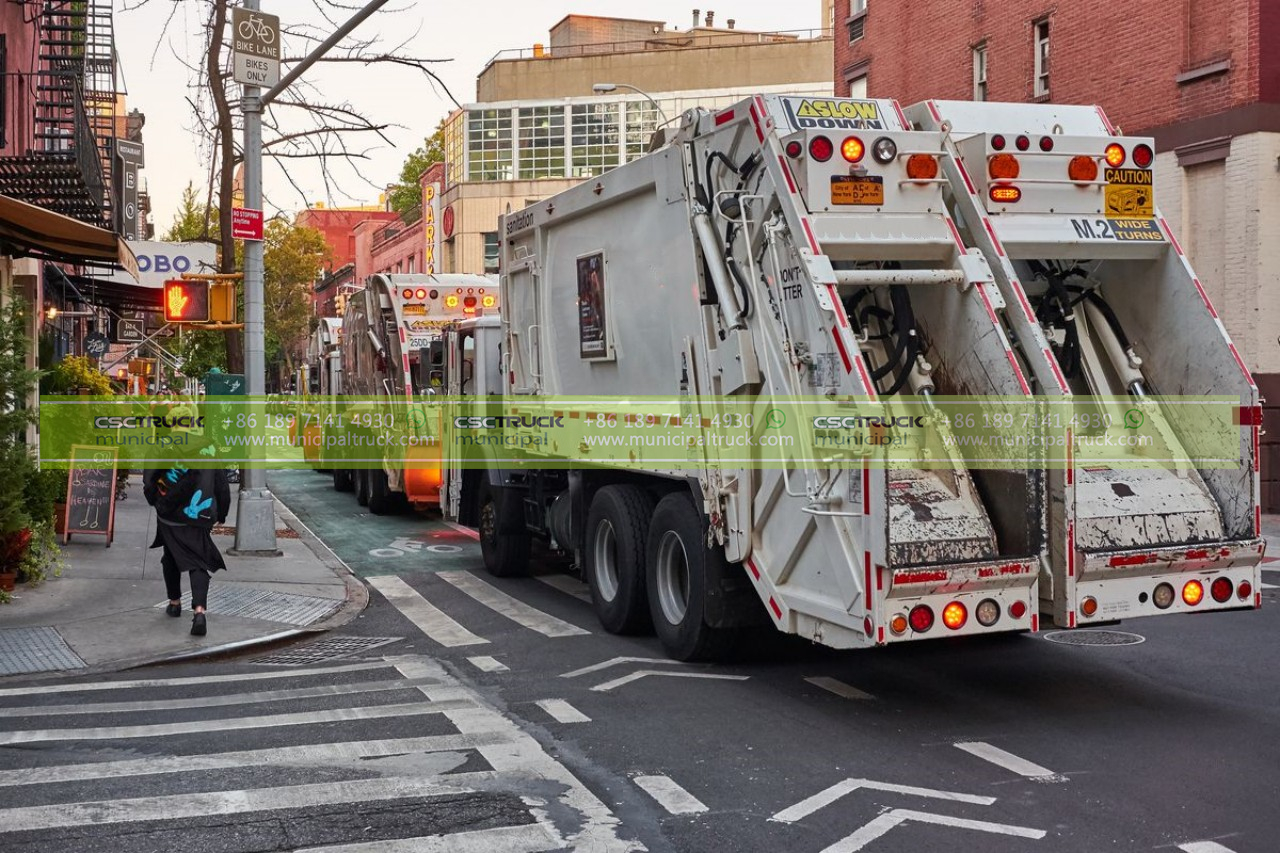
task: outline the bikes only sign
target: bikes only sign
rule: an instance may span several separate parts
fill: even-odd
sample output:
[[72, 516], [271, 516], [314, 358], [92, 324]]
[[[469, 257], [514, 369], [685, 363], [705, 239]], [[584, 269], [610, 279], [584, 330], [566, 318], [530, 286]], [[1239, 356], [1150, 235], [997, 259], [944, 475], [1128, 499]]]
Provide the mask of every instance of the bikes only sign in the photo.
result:
[[278, 16], [263, 13], [253, 10], [236, 7], [232, 9], [233, 72], [234, 80], [247, 86], [266, 87], [274, 86], [280, 79], [280, 26]]

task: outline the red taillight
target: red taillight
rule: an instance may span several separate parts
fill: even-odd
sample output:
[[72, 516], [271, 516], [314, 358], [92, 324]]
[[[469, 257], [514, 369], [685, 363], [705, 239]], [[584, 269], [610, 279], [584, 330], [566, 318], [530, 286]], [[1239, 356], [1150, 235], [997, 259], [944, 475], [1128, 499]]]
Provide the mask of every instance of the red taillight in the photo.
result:
[[957, 630], [962, 627], [966, 623], [968, 614], [967, 609], [961, 602], [951, 602], [944, 608], [942, 616], [944, 624], [948, 629]]
[[1007, 185], [995, 185], [990, 188], [989, 195], [992, 201], [996, 203], [1003, 204], [1015, 203], [1019, 201], [1021, 197], [1021, 191], [1018, 187]]
[[437, 299], [439, 295], [439, 291], [432, 289], [428, 295], [431, 300]]
[[1152, 149], [1143, 143], [1135, 146], [1132, 153], [1134, 165], [1144, 169], [1150, 167], [1154, 157]]
[[1184, 584], [1182, 591], [1182, 597], [1185, 603], [1189, 606], [1196, 606], [1203, 600], [1204, 592], [1203, 584], [1197, 580], [1190, 580]]
[[1112, 143], [1107, 146], [1104, 152], [1104, 157], [1108, 165], [1113, 168], [1118, 168], [1124, 164], [1126, 157], [1125, 149], [1117, 143]]
[[1011, 154], [998, 154], [992, 156], [989, 161], [989, 174], [992, 179], [1009, 180], [1015, 179], [1019, 176], [1020, 168], [1017, 158]]
[[1054, 142], [1051, 136], [1042, 136], [1039, 141], [1039, 147], [1044, 152], [1051, 152], [1054, 147]]
[[934, 625], [934, 614], [931, 608], [926, 605], [918, 605], [909, 612], [908, 620], [913, 630], [918, 633], [923, 633], [928, 631]]
[[1006, 146], [1006, 141], [1004, 135], [997, 134], [990, 138], [990, 144], [993, 150], [1002, 151]]
[[464, 298], [463, 304], [465, 308], [474, 308], [477, 303], [477, 298], [474, 296], [468, 296]]
[[407, 300], [413, 298], [413, 290], [407, 288], [402, 291], [402, 297]]
[[815, 136], [810, 140], [809, 149], [809, 153], [812, 158], [819, 162], [826, 162], [831, 158], [834, 152], [834, 146], [830, 139], [824, 136]]
[[841, 153], [844, 159], [851, 163], [857, 163], [862, 159], [865, 153], [865, 147], [862, 141], [857, 137], [851, 137], [845, 139], [841, 146]]
[[1028, 137], [1024, 135], [1019, 135], [1015, 141], [1016, 148], [1020, 151], [1027, 151], [1030, 146], [1030, 141]]
[[1094, 158], [1086, 156], [1074, 156], [1069, 163], [1068, 174], [1070, 179], [1079, 182], [1093, 182], [1097, 180], [1098, 174], [1097, 162]]
[[420, 288], [415, 291], [415, 296], [418, 300], [422, 300], [426, 299], [427, 293], [425, 289]]
[[798, 140], [792, 140], [786, 144], [785, 151], [788, 156], [793, 159], [799, 158], [803, 152], [803, 146]]
[[1223, 603], [1229, 600], [1234, 591], [1233, 583], [1227, 577], [1218, 577], [1211, 583], [1210, 590], [1213, 599], [1219, 603]]
[[1250, 597], [1252, 593], [1251, 582], [1247, 581], [1241, 581], [1237, 589], [1237, 596], [1242, 601], [1247, 601]]
[[1009, 607], [1009, 614], [1014, 619], [1021, 619], [1025, 613], [1027, 608], [1025, 603], [1021, 601], [1014, 601]]

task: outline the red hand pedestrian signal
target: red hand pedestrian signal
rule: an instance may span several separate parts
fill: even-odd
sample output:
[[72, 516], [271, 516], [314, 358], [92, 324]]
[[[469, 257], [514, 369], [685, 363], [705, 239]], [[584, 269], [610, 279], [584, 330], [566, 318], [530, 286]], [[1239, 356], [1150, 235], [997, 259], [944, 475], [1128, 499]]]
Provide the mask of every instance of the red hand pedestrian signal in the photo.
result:
[[205, 281], [171, 280], [164, 283], [164, 315], [167, 323], [209, 323], [209, 283]]

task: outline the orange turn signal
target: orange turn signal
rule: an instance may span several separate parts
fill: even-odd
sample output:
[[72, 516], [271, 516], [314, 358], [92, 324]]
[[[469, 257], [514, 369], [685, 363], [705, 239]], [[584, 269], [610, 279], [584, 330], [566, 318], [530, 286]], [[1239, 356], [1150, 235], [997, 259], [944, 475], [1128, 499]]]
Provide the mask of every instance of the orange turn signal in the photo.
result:
[[862, 159], [865, 153], [865, 146], [859, 138], [851, 136], [845, 139], [841, 146], [841, 153], [844, 159], [851, 163], [857, 163]]
[[1075, 156], [1069, 161], [1068, 173], [1070, 180], [1081, 182], [1092, 182], [1097, 180], [1098, 172], [1097, 162], [1094, 158], [1086, 156]]
[[963, 626], [967, 620], [967, 609], [961, 602], [951, 602], [943, 610], [942, 618], [945, 625], [948, 629], [956, 630]]
[[909, 179], [916, 180], [931, 180], [936, 178], [938, 174], [938, 162], [935, 156], [924, 154], [914, 154], [907, 159], [907, 174]]
[[1124, 147], [1117, 143], [1111, 143], [1105, 148], [1104, 156], [1107, 163], [1110, 167], [1115, 168], [1122, 166], [1126, 158], [1126, 153]]
[[1204, 594], [1204, 587], [1202, 583], [1196, 580], [1190, 580], [1184, 586], [1182, 592], [1182, 597], [1185, 603], [1190, 606], [1196, 606], [1203, 600]]
[[1006, 204], [1018, 202], [1021, 197], [1021, 191], [1018, 187], [1006, 185], [997, 185], [992, 187], [989, 194], [992, 201], [997, 203]]
[[1017, 159], [1013, 154], [994, 154], [989, 161], [989, 174], [991, 178], [1008, 180], [1017, 178], [1020, 173], [1020, 167]]

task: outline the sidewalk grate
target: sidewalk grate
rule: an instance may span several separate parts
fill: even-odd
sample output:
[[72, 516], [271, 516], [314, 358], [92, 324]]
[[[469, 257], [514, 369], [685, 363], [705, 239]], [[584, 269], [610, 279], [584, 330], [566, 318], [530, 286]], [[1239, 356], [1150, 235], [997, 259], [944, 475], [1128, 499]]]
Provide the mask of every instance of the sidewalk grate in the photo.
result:
[[404, 637], [375, 637], [331, 636], [317, 641], [279, 652], [253, 660], [254, 664], [273, 666], [299, 666], [312, 665], [347, 657], [392, 643], [401, 641]]
[[[239, 586], [220, 585], [215, 581], [210, 590], [207, 610], [211, 615], [234, 616], [278, 622], [300, 627], [312, 624], [326, 617], [335, 611], [343, 604], [343, 600], [290, 594]], [[190, 610], [190, 592], [186, 592], [181, 600], [184, 610]], [[154, 606], [164, 608], [168, 602], [164, 601]]]
[[1145, 642], [1145, 637], [1133, 633], [1116, 631], [1089, 629], [1078, 629], [1070, 631], [1055, 631], [1043, 635], [1045, 640], [1059, 644], [1079, 646], [1116, 646], [1135, 645]]
[[74, 653], [55, 629], [51, 627], [0, 629], [0, 675], [9, 675], [55, 671], [84, 668], [86, 664]]

